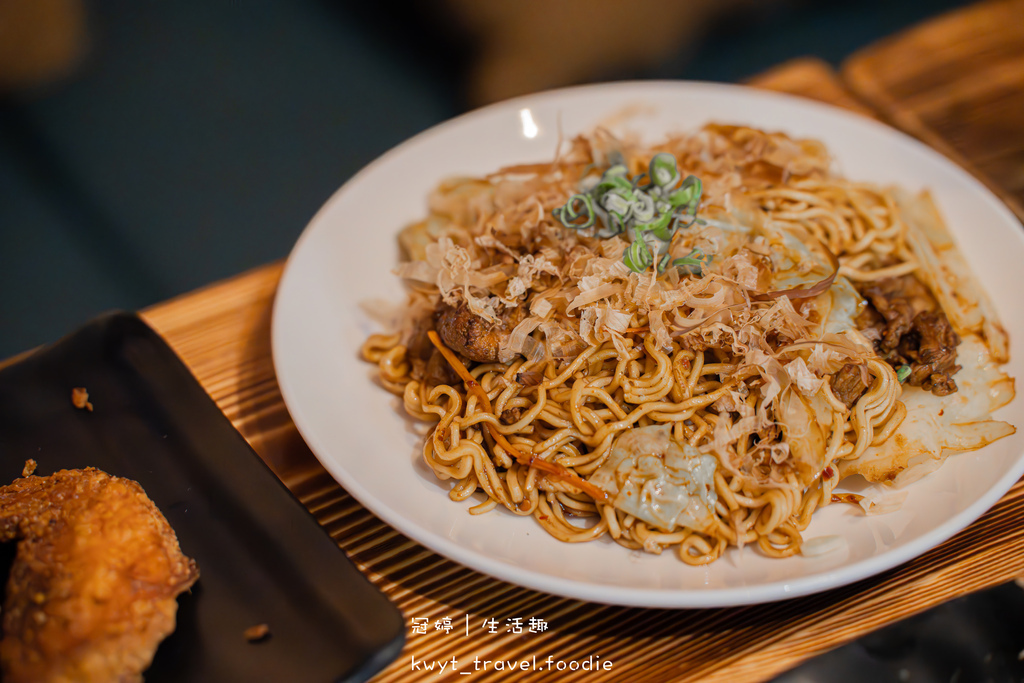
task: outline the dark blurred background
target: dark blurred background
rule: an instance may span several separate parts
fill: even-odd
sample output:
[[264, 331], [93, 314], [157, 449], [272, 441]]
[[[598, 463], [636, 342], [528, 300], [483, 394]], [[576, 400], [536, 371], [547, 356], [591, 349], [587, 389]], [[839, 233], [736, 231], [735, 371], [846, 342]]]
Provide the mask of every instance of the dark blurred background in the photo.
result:
[[102, 310], [140, 308], [287, 255], [303, 227], [329, 195], [363, 165], [399, 142], [447, 118], [490, 101], [549, 87], [611, 79], [652, 78], [740, 81], [790, 58], [813, 54], [835, 65], [859, 48], [917, 22], [966, 3], [953, 0], [888, 1], [736, 0], [635, 1], [603, 0], [471, 0], [367, 2], [344, 0], [176, 0], [0, 0], [0, 358], [57, 338]]

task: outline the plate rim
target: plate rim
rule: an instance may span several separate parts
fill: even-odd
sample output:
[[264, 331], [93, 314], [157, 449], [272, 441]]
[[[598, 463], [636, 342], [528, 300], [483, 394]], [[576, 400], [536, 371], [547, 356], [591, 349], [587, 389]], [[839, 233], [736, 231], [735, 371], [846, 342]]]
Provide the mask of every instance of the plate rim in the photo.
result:
[[[635, 92], [685, 90], [740, 93], [807, 108], [897, 137], [930, 160], [943, 165], [1008, 221], [1021, 224], [1006, 205], [981, 181], [938, 150], [876, 119], [830, 104], [790, 94], [745, 85], [697, 81], [652, 80], [607, 82], [560, 88], [529, 94], [480, 107], [439, 123], [397, 144], [367, 164], [335, 190], [309, 221], [289, 253], [274, 297], [271, 326], [271, 343], [273, 363], [282, 398], [297, 429], [319, 462], [348, 493], [385, 523], [434, 552], [493, 578], [554, 595], [612, 605], [660, 608], [707, 608], [749, 605], [804, 596], [848, 585], [877, 575], [920, 556], [945, 542], [985, 514], [1024, 474], [1024, 452], [1018, 455], [1013, 465], [975, 502], [919, 537], [897, 547], [838, 568], [788, 580], [731, 588], [645, 588], [617, 586], [610, 595], [598, 595], [594, 592], [604, 587], [510, 565], [502, 560], [494, 560], [410, 520], [379, 500], [329, 457], [320, 457], [319, 452], [330, 452], [302, 411], [291, 409], [298, 404], [280, 349], [283, 343], [279, 309], [295, 276], [297, 255], [318, 224], [350, 186], [411, 147], [473, 119], [495, 111], [548, 103], [552, 100], [593, 91], [621, 90]], [[1018, 240], [1024, 245], [1024, 233], [1018, 232]]]

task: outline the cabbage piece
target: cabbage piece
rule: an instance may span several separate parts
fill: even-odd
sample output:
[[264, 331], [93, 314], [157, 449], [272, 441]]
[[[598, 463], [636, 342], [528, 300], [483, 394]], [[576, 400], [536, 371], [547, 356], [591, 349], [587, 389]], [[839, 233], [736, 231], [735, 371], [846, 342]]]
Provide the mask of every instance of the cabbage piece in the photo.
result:
[[412, 261], [426, 261], [426, 251], [427, 246], [436, 242], [447, 228], [451, 227], [451, 223], [445, 219], [434, 217], [408, 226], [399, 233], [398, 240], [405, 256]]
[[866, 302], [857, 292], [850, 282], [844, 277], [837, 277], [828, 293], [818, 298], [827, 300], [830, 305], [828, 312], [824, 317], [824, 326], [821, 334], [839, 334], [858, 327], [854, 321], [863, 311], [866, 306]]
[[833, 266], [825, 256], [811, 249], [806, 242], [789, 230], [765, 227], [764, 231], [770, 233], [773, 229], [777, 236], [772, 239], [778, 246], [770, 252], [774, 268], [771, 284], [772, 290], [783, 290], [795, 287], [805, 287], [825, 279], [833, 273]]
[[1015, 432], [1015, 427], [1005, 422], [991, 419], [990, 413], [1009, 402], [1014, 397], [1014, 380], [1003, 373], [980, 337], [972, 334], [963, 338], [958, 350], [958, 363], [963, 367], [955, 376], [959, 391], [944, 397], [936, 396], [918, 387], [904, 386], [901, 399], [907, 408], [907, 416], [892, 436], [879, 446], [870, 447], [857, 459], [839, 462], [841, 476], [860, 474], [870, 481], [905, 485], [932, 470], [953, 452], [974, 450]]
[[816, 412], [808, 400], [797, 391], [791, 389], [783, 392], [777, 411], [778, 422], [783, 429], [785, 442], [789, 445], [791, 456], [789, 461], [795, 469], [800, 483], [804, 486], [808, 486], [824, 468], [824, 459], [826, 448], [826, 436], [816, 417]]
[[828, 535], [805, 539], [800, 546], [801, 554], [807, 557], [817, 557], [849, 548], [848, 543], [844, 537], [836, 535]]
[[880, 515], [896, 511], [900, 509], [908, 494], [906, 490], [895, 490], [879, 484], [872, 484], [860, 492], [861, 497], [858, 503], [867, 515]]
[[713, 456], [703, 454], [688, 444], [679, 444], [671, 437], [671, 425], [658, 425], [631, 429], [620, 435], [606, 460], [591, 476], [588, 481], [608, 493], [613, 506], [662, 531], [670, 532], [681, 526], [700, 531], [709, 527], [717, 497], [714, 488], [714, 477], [717, 461]]

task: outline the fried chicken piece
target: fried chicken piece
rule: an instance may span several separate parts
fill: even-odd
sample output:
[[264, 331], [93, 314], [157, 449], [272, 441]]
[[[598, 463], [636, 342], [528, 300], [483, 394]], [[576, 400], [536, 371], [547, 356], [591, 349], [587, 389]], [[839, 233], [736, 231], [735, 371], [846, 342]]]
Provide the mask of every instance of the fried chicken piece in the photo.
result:
[[19, 541], [6, 592], [0, 646], [0, 667], [5, 683], [141, 681], [160, 641], [174, 630], [177, 607], [176, 596], [190, 587], [200, 575], [194, 561], [182, 555], [174, 531], [138, 483], [91, 468], [61, 471], [47, 477], [29, 476], [0, 488], [0, 541]]
[[512, 331], [525, 316], [523, 307], [504, 310], [496, 322], [490, 322], [471, 312], [467, 304], [461, 304], [456, 307], [445, 307], [438, 318], [437, 327], [438, 334], [448, 347], [460, 354], [480, 363], [490, 363], [498, 361], [500, 347], [508, 338]]

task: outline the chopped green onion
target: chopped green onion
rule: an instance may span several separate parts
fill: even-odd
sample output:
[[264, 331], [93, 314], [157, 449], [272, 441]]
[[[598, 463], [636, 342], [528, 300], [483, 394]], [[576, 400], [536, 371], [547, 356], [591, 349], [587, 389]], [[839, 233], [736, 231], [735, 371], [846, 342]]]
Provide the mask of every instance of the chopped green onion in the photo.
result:
[[627, 192], [617, 188], [603, 194], [598, 201], [602, 208], [611, 215], [614, 215], [622, 221], [627, 221], [632, 213], [633, 203], [634, 198], [631, 192]]
[[673, 155], [666, 153], [659, 153], [652, 158], [649, 165], [649, 170], [650, 182], [659, 188], [667, 189], [673, 186], [679, 179], [679, 173], [676, 160]]
[[632, 184], [634, 187], [648, 189], [652, 184], [650, 176], [648, 172], [642, 172], [632, 178]]
[[635, 198], [632, 205], [632, 214], [636, 221], [645, 223], [652, 220], [656, 214], [655, 203], [653, 198], [648, 194], [642, 191], [638, 190], [633, 193]]
[[[653, 253], [663, 253], [656, 265], [657, 272], [662, 273], [669, 265], [668, 248], [676, 232], [695, 223], [706, 224], [696, 217], [703, 189], [701, 181], [695, 176], [687, 176], [677, 190], [669, 192], [680, 183], [681, 174], [675, 157], [668, 153], [657, 153], [650, 161], [648, 171], [630, 178], [622, 154], [614, 151], [608, 154], [610, 165], [591, 189], [592, 178], [581, 182], [581, 193], [571, 196], [564, 206], [553, 209], [553, 215], [564, 227], [580, 230], [595, 226], [594, 236], [603, 239], [631, 231], [631, 244], [624, 253], [623, 261], [633, 271], [642, 272], [655, 263]], [[699, 273], [709, 261], [700, 252], [700, 258], [692, 257], [696, 250], [689, 257], [674, 260], [673, 265]], [[586, 178], [591, 169], [588, 165], [582, 177]]]
[[687, 213], [683, 212], [678, 212], [670, 215], [672, 221], [670, 229], [673, 234], [678, 230], [688, 228], [695, 222], [695, 218]]
[[604, 178], [610, 179], [617, 178], [622, 180], [629, 186], [631, 186], [628, 176], [628, 169], [623, 160], [610, 166], [604, 173]]
[[667, 198], [668, 202], [674, 207], [686, 206], [689, 209], [692, 205], [692, 212], [694, 215], [702, 193], [702, 182], [695, 176], [689, 175], [683, 182], [679, 190], [670, 194]]
[[905, 364], [897, 368], [896, 374], [898, 380], [901, 384], [905, 382], [911, 373], [911, 367]]
[[686, 257], [675, 259], [671, 265], [678, 267], [684, 272], [697, 275], [702, 277], [703, 269], [711, 260], [705, 255], [701, 249], [695, 248]]
[[617, 190], [632, 194], [633, 186], [629, 179], [622, 175], [616, 175], [610, 174], [611, 168], [602, 177], [594, 190], [595, 194], [602, 195], [610, 191]]
[[659, 274], [664, 272], [668, 266], [671, 259], [670, 254], [666, 253], [659, 259], [657, 266], [657, 270]]
[[595, 213], [591, 198], [585, 194], [577, 194], [572, 196], [566, 204], [553, 210], [553, 214], [565, 227], [575, 229], [585, 229], [595, 225]]
[[608, 229], [598, 234], [599, 237], [605, 238], [618, 235], [626, 231], [628, 226], [625, 221], [615, 214], [601, 213], [602, 216], [605, 220]]
[[649, 232], [663, 242], [668, 243], [674, 234], [675, 228], [671, 225], [673, 218], [673, 214], [667, 212], [652, 222], [636, 226], [643, 231]]
[[634, 239], [632, 243], [625, 252], [623, 258], [625, 265], [635, 272], [640, 273], [646, 270], [653, 263], [653, 257], [649, 246], [643, 238], [639, 230], [634, 228]]

